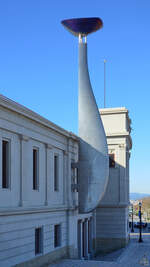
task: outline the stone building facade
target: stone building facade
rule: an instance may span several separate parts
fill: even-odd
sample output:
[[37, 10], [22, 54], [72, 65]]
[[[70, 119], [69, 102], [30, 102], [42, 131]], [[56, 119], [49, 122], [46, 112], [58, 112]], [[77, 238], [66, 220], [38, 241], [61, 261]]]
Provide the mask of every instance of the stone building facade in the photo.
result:
[[97, 210], [92, 213], [80, 214], [78, 210], [78, 172], [74, 163], [78, 162], [79, 150], [78, 136], [61, 128], [32, 111], [13, 101], [1, 95], [0, 96], [0, 267], [21, 266], [39, 266], [63, 257], [73, 258], [88, 259], [98, 251], [115, 249], [126, 244], [128, 239], [128, 222], [129, 180], [129, 156], [132, 143], [130, 136], [130, 120], [128, 116], [128, 112], [125, 108], [115, 109], [107, 109], [101, 110], [101, 115], [106, 132], [109, 151], [115, 166], [110, 168], [110, 172], [109, 183], [105, 194]]
[[0, 198], [0, 267], [14, 266], [18, 263], [20, 267], [25, 261], [25, 266], [29, 266], [31, 262], [33, 266], [39, 266], [46, 263], [63, 257], [80, 258], [90, 258], [93, 252], [92, 244], [94, 236], [93, 225], [93, 217], [92, 213], [84, 214], [79, 214], [78, 209], [77, 174], [77, 170], [72, 167], [72, 163], [78, 161], [78, 137], [72, 133], [68, 132], [35, 113], [28, 109], [3, 96], [0, 96]]
[[125, 108], [108, 108], [104, 109], [101, 109], [100, 112], [107, 138], [108, 149], [110, 158], [109, 179], [108, 185], [105, 193], [99, 206], [96, 210], [96, 248], [97, 252], [106, 252], [114, 250], [123, 247], [127, 244], [129, 238], [128, 217], [129, 193], [129, 167], [130, 151], [132, 147], [132, 142], [130, 134], [131, 132], [131, 121], [128, 114], [128, 110]]

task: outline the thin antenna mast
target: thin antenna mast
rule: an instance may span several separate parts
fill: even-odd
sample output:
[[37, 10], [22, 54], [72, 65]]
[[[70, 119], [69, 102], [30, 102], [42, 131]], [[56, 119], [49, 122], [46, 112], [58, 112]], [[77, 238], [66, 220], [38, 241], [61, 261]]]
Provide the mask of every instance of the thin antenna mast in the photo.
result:
[[106, 106], [106, 59], [104, 59], [104, 109]]

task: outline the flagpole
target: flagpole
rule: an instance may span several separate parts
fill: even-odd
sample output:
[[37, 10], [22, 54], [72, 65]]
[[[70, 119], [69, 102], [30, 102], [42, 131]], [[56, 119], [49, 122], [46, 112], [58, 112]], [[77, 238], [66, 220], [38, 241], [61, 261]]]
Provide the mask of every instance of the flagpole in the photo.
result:
[[104, 59], [104, 108], [106, 108], [106, 59]]

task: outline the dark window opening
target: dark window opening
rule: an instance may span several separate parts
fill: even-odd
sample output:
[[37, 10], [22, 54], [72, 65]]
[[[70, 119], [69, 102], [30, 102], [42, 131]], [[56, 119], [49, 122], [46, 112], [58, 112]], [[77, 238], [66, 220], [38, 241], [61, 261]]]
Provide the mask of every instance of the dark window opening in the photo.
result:
[[78, 192], [78, 188], [79, 180], [79, 175], [78, 168], [76, 168], [76, 180], [77, 188], [76, 192]]
[[54, 228], [54, 247], [57, 247], [61, 245], [61, 226], [59, 225], [55, 225]]
[[78, 257], [81, 258], [82, 258], [82, 252], [81, 237], [81, 231], [82, 221], [80, 220], [78, 220], [77, 230], [78, 236]]
[[88, 253], [92, 252], [91, 251], [90, 247], [91, 239], [91, 227], [89, 219], [88, 221]]
[[33, 190], [38, 190], [38, 150], [37, 149], [33, 149]]
[[82, 256], [85, 257], [85, 222], [83, 222], [82, 225]]
[[9, 188], [9, 142], [4, 140], [2, 142], [2, 188]]
[[58, 191], [59, 189], [59, 170], [58, 167], [59, 169], [58, 162], [59, 158], [58, 157], [56, 154], [54, 157], [54, 191]]
[[111, 168], [115, 168], [115, 154], [109, 154], [109, 167]]
[[35, 231], [35, 254], [39, 254], [42, 253], [42, 228], [36, 228]]
[[72, 161], [71, 168], [71, 172], [72, 184], [72, 188], [74, 192], [78, 192], [78, 168], [74, 165], [72, 165], [76, 162]]

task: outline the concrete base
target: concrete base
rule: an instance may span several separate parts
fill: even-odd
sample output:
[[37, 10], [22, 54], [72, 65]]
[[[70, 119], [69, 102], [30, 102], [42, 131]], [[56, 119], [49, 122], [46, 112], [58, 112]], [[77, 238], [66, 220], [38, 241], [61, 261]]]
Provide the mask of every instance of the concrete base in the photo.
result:
[[47, 265], [60, 259], [67, 258], [68, 256], [68, 249], [70, 248], [66, 247], [64, 247], [59, 249], [58, 249], [50, 253], [36, 257], [33, 259], [29, 261], [15, 265], [15, 267], [40, 267], [44, 265]]
[[125, 247], [128, 242], [129, 237], [128, 228], [128, 208], [120, 207], [98, 207], [96, 211], [96, 253], [103, 252], [110, 252], [114, 250], [121, 249], [119, 248]]
[[76, 248], [73, 246], [69, 246], [68, 251], [68, 258], [73, 259], [78, 259], [79, 258], [78, 255], [78, 248]]
[[69, 246], [68, 248], [67, 246], [62, 248], [61, 248], [54, 251], [50, 253], [35, 257], [34, 259], [27, 261], [26, 262], [15, 265], [15, 267], [40, 267], [44, 265], [45, 265], [58, 261], [58, 260], [67, 258], [74, 259], [78, 259], [78, 249], [73, 246]]
[[128, 244], [129, 238], [97, 238], [95, 239], [96, 249], [96, 255], [100, 253], [108, 253], [124, 247]]

